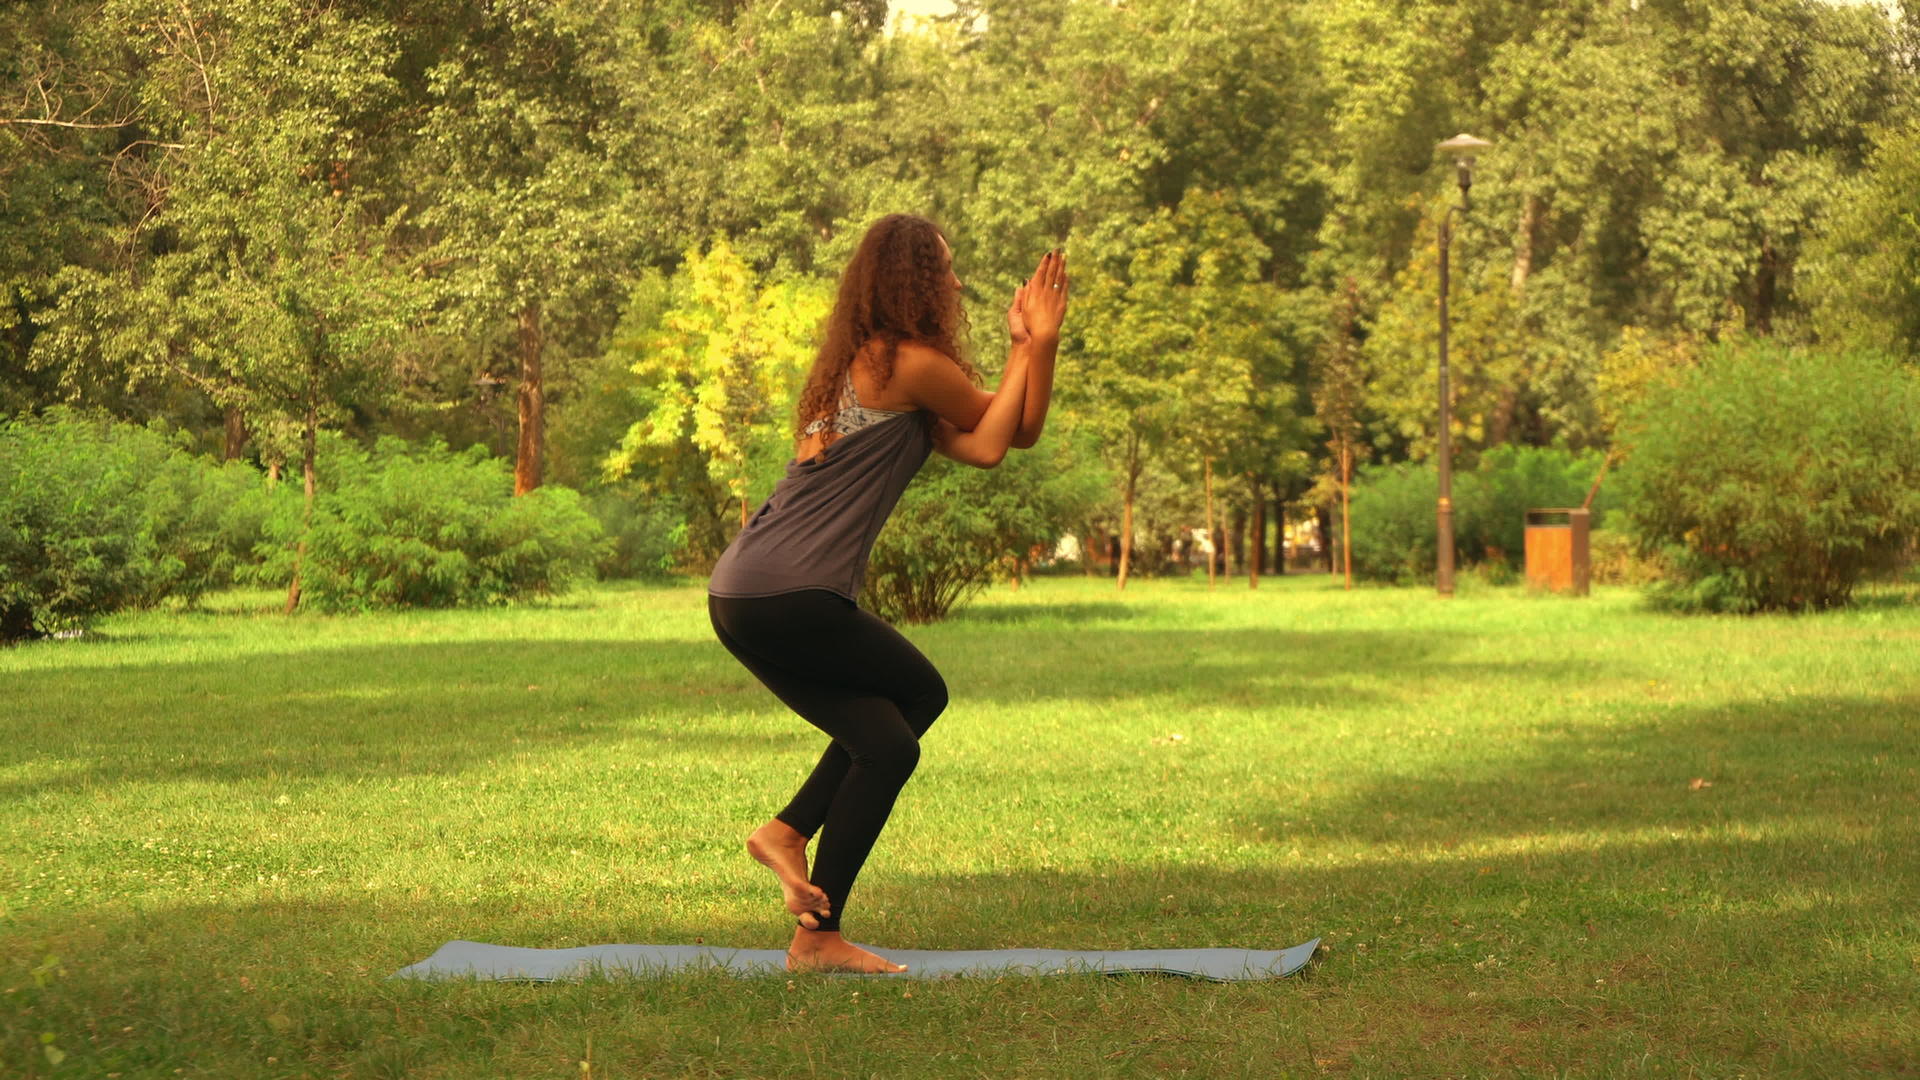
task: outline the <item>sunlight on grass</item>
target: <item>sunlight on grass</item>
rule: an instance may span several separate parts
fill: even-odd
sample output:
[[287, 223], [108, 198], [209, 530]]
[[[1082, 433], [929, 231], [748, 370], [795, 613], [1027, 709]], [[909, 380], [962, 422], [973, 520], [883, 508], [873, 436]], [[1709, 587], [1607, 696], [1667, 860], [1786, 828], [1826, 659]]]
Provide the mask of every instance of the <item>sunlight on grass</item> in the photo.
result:
[[[1884, 1067], [1920, 1052], [1910, 1001], [1920, 994], [1920, 858], [1920, 608], [1883, 605], [1821, 617], [1684, 620], [1650, 614], [1622, 589], [1581, 601], [1470, 587], [1454, 600], [1301, 577], [1206, 589], [1204, 582], [1044, 579], [988, 593], [948, 622], [905, 631], [943, 671], [954, 694], [847, 909], [849, 935], [880, 948], [1280, 946], [1323, 935], [1330, 949], [1303, 977], [1269, 985], [1200, 988], [1155, 980], [958, 981], [852, 1006], [845, 983], [674, 979], [553, 986], [388, 984], [382, 977], [455, 937], [552, 948], [612, 941], [778, 946], [791, 925], [741, 840], [788, 797], [824, 745], [713, 642], [698, 586], [612, 586], [547, 605], [345, 618], [273, 615], [273, 594], [225, 593], [201, 611], [127, 614], [85, 639], [0, 651], [0, 991], [0, 1067], [54, 1030], [80, 1075], [547, 1074], [589, 1034], [608, 1075], [805, 1073], [809, 1060], [881, 1075], [1083, 1074], [1150, 1044], [1159, 1071], [1272, 1076], [1271, 1059], [1244, 1049], [1314, 1044], [1313, 1068], [1392, 1073], [1415, 1052], [1441, 1072], [1527, 1069], [1816, 1072]], [[740, 1036], [760, 1027], [784, 1033], [778, 1047]]]

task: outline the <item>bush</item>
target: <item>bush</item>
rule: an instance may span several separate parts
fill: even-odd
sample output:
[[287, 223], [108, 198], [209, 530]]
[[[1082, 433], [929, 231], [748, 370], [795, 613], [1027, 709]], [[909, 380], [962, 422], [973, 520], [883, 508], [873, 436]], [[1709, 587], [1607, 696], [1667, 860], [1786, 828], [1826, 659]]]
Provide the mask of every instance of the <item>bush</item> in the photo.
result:
[[889, 621], [928, 622], [943, 618], [957, 602], [985, 587], [997, 572], [1015, 574], [1021, 558], [1037, 547], [1050, 548], [1071, 523], [1083, 519], [1109, 493], [1110, 481], [1081, 442], [1055, 437], [1028, 451], [1012, 450], [995, 470], [983, 470], [939, 458], [929, 462], [904, 495], [874, 545], [862, 594], [863, 605]]
[[22, 418], [0, 425], [0, 640], [18, 640], [85, 625], [91, 619], [117, 610], [151, 606], [172, 595], [192, 601], [206, 590], [226, 585], [259, 536], [267, 505], [260, 475], [244, 463], [217, 464], [183, 450], [163, 427], [144, 428], [58, 407], [37, 418]]
[[1632, 537], [1616, 529], [1596, 529], [1591, 532], [1589, 542], [1591, 583], [1595, 585], [1624, 585], [1641, 586], [1653, 584], [1671, 577], [1671, 570], [1657, 553], [1641, 553]]
[[[327, 611], [490, 604], [526, 596], [559, 593], [588, 578], [608, 547], [601, 528], [572, 489], [549, 485], [515, 498], [510, 465], [478, 445], [456, 453], [437, 440], [417, 446], [385, 436], [370, 451], [334, 434], [324, 437], [316, 462], [316, 496], [301, 574], [303, 601]], [[302, 530], [304, 494], [300, 484], [286, 484], [278, 494], [261, 549], [265, 559], [256, 576], [263, 583], [287, 583]]]
[[689, 532], [686, 512], [672, 501], [649, 497], [631, 485], [602, 488], [586, 496], [588, 507], [609, 541], [594, 568], [601, 579], [656, 578], [669, 574], [686, 545]]
[[[1518, 570], [1524, 566], [1525, 512], [1536, 509], [1576, 507], [1583, 503], [1602, 464], [1603, 455], [1597, 452], [1575, 453], [1563, 449], [1513, 446], [1507, 445], [1485, 451], [1474, 473], [1478, 481], [1469, 499], [1463, 501], [1457, 516], [1465, 515], [1460, 540], [1477, 557], [1493, 558], [1496, 551], [1509, 569]], [[1590, 525], [1599, 529], [1615, 499], [1604, 485], [1591, 506]]]
[[1673, 580], [1652, 590], [1655, 604], [1679, 610], [1736, 611], [1823, 609], [1845, 604], [1863, 573], [1892, 566], [1909, 537], [1920, 529], [1920, 381], [1889, 359], [1863, 353], [1832, 354], [1753, 343], [1721, 347], [1696, 368], [1679, 374], [1670, 393], [1652, 396], [1629, 416], [1623, 435], [1629, 454], [1619, 476], [1625, 516], [1642, 552], [1659, 552], [1674, 567]]
[[[1484, 452], [1477, 469], [1455, 472], [1453, 489], [1456, 565], [1462, 568], [1485, 565], [1484, 579], [1491, 583], [1516, 582], [1524, 560], [1525, 512], [1532, 509], [1577, 506], [1583, 502], [1603, 460], [1599, 453], [1575, 454], [1561, 449], [1503, 446]], [[1431, 463], [1365, 466], [1356, 477], [1351, 507], [1353, 556], [1356, 575], [1406, 584], [1432, 581], [1437, 558], [1437, 467]], [[1591, 507], [1596, 527], [1605, 517], [1610, 500], [1605, 488]]]

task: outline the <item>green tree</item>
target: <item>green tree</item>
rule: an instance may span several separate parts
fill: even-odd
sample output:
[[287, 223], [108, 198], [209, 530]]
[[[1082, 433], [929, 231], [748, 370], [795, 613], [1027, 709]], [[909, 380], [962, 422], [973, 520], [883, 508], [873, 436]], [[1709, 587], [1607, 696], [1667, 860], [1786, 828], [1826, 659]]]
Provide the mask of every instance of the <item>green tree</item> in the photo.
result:
[[1851, 180], [1829, 207], [1821, 237], [1814, 242], [1805, 275], [1815, 313], [1814, 326], [1823, 339], [1845, 346], [1885, 350], [1910, 358], [1920, 357], [1920, 208], [1913, 195], [1920, 190], [1920, 125], [1881, 133], [1868, 169]]
[[423, 260], [434, 273], [440, 318], [459, 337], [511, 355], [517, 392], [516, 495], [538, 488], [544, 478], [546, 382], [552, 352], [550, 322], [555, 312], [581, 308], [593, 297], [610, 303], [622, 258], [632, 250], [623, 175], [609, 137], [620, 115], [612, 65], [624, 38], [608, 10], [571, 5], [506, 5], [484, 8], [455, 4], [446, 13], [453, 30], [421, 80], [424, 99], [412, 176], [422, 195]]

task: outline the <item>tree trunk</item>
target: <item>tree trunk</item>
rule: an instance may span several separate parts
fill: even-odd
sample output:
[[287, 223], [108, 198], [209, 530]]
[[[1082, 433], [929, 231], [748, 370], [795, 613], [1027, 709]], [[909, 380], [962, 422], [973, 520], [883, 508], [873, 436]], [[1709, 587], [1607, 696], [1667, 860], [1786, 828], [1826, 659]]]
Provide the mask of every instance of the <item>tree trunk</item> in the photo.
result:
[[1120, 539], [1120, 549], [1117, 570], [1117, 588], [1123, 591], [1129, 575], [1130, 561], [1133, 543], [1133, 513], [1138, 467], [1133, 467], [1128, 470], [1123, 493], [1123, 515]]
[[[1542, 205], [1541, 196], [1529, 193], [1524, 199], [1521, 220], [1515, 236], [1515, 255], [1510, 280], [1510, 286], [1516, 310], [1520, 307], [1531, 270]], [[1511, 383], [1503, 388], [1487, 425], [1487, 443], [1489, 447], [1504, 444], [1509, 440], [1518, 403], [1526, 381], [1524, 370]]]
[[1246, 563], [1243, 544], [1245, 532], [1246, 518], [1245, 509], [1237, 505], [1232, 508], [1229, 518], [1228, 549], [1232, 557], [1227, 569], [1245, 568]]
[[1759, 263], [1756, 276], [1756, 292], [1754, 322], [1760, 334], [1770, 335], [1772, 331], [1772, 317], [1776, 301], [1776, 289], [1779, 260], [1769, 238], [1763, 236]]
[[1316, 512], [1316, 522], [1320, 538], [1325, 569], [1330, 576], [1336, 573], [1332, 542], [1330, 510], [1325, 507], [1317, 507]]
[[1206, 497], [1206, 528], [1210, 538], [1209, 551], [1207, 555], [1209, 590], [1212, 591], [1215, 587], [1214, 549], [1211, 540], [1214, 530], [1214, 510], [1211, 457], [1203, 458], [1204, 466]]
[[296, 609], [301, 595], [301, 570], [307, 550], [307, 534], [310, 529], [315, 499], [315, 467], [317, 428], [317, 412], [311, 405], [306, 418], [303, 441], [304, 506], [301, 533], [297, 548], [285, 611], [289, 615]]
[[1286, 559], [1286, 529], [1287, 523], [1285, 507], [1286, 502], [1277, 488], [1271, 505], [1274, 523], [1274, 534], [1272, 563], [1273, 571], [1277, 576], [1287, 574]]
[[1252, 496], [1248, 569], [1250, 589], [1257, 588], [1259, 577], [1264, 570], [1265, 554], [1265, 506], [1262, 494], [1262, 486], [1256, 479], [1250, 482]]
[[1351, 465], [1352, 457], [1351, 446], [1343, 441], [1341, 452], [1342, 486], [1341, 484], [1342, 555], [1341, 564], [1345, 574], [1345, 588], [1352, 590], [1353, 579], [1351, 561], [1349, 494], [1351, 478]]
[[515, 495], [525, 494], [541, 485], [543, 475], [544, 418], [544, 393], [542, 379], [542, 342], [539, 307], [529, 303], [519, 311], [518, 320], [522, 370], [518, 398], [519, 429], [515, 473]]
[[1531, 269], [1541, 207], [1541, 197], [1536, 194], [1528, 194], [1523, 201], [1521, 221], [1516, 235], [1514, 263], [1510, 281], [1512, 294], [1516, 301], [1522, 297]]
[[247, 434], [243, 417], [238, 407], [228, 407], [225, 411], [225, 436], [223, 452], [223, 460], [230, 461], [240, 458], [245, 448]]

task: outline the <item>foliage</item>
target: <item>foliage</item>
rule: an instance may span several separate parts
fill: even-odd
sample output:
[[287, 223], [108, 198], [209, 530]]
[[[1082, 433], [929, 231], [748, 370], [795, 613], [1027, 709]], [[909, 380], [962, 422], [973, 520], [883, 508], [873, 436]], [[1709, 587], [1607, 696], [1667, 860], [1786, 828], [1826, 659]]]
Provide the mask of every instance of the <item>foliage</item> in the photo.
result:
[[[1453, 478], [1455, 547], [1458, 566], [1486, 566], [1492, 580], [1507, 581], [1507, 573], [1524, 565], [1524, 517], [1527, 510], [1581, 505], [1601, 467], [1598, 453], [1575, 454], [1561, 449], [1505, 446], [1484, 453], [1476, 469], [1456, 472]], [[1437, 469], [1432, 463], [1374, 465], [1357, 472], [1352, 500], [1352, 544], [1356, 576], [1404, 582], [1432, 580], [1437, 558]], [[1604, 523], [1609, 502], [1605, 488], [1592, 506], [1594, 526]]]
[[658, 578], [667, 575], [678, 563], [686, 547], [688, 530], [684, 513], [671, 502], [651, 499], [630, 485], [610, 485], [583, 496], [590, 512], [600, 525], [609, 543], [594, 567], [600, 579]]
[[[1556, 448], [1532, 448], [1507, 445], [1483, 453], [1474, 474], [1478, 482], [1468, 501], [1462, 543], [1471, 545], [1489, 561], [1499, 561], [1516, 568], [1524, 565], [1524, 523], [1527, 510], [1581, 506], [1600, 471], [1603, 456], [1597, 452], [1575, 453]], [[1591, 504], [1591, 527], [1602, 528], [1616, 499], [1604, 484]]]
[[1659, 552], [1674, 566], [1674, 580], [1652, 593], [1657, 602], [1682, 610], [1735, 611], [1820, 609], [1846, 604], [1860, 576], [1897, 558], [1903, 544], [1920, 528], [1920, 379], [1890, 360], [1867, 352], [1826, 352], [1749, 342], [1720, 346], [1665, 395], [1651, 398], [1629, 418], [1622, 435], [1629, 453], [1620, 479], [1625, 517], [1643, 552]]
[[1920, 357], [1920, 211], [1915, 210], [1914, 191], [1920, 191], [1920, 122], [1881, 133], [1870, 166], [1845, 186], [1845, 196], [1832, 202], [1825, 230], [1810, 255], [1807, 275], [1816, 313], [1815, 325], [1826, 342], [1885, 350], [1910, 358]]
[[[1433, 442], [1434, 237], [1441, 206], [1459, 197], [1434, 141], [1461, 129], [1491, 139], [1451, 243], [1456, 445], [1601, 447], [1629, 401], [1706, 343], [1742, 331], [1912, 351], [1915, 23], [1911, 9], [1804, 1], [1341, 0], [1330, 4], [959, 0], [954, 16], [887, 27], [882, 0], [683, 0], [621, 5], [323, 3], [318, 0], [114, 0], [100, 5], [14, 4], [0, 18], [0, 170], [0, 411], [83, 401], [138, 420], [159, 416], [271, 467], [296, 459], [311, 427], [514, 447], [530, 489], [551, 442], [557, 481], [586, 491], [603, 461], [684, 529], [683, 564], [698, 568], [726, 544], [745, 489], [763, 491], [791, 449], [750, 415], [781, 416], [778, 361], [721, 378], [700, 353], [768, 290], [818, 293], [867, 223], [888, 210], [929, 213], [947, 229], [984, 353], [1002, 346], [994, 314], [1043, 249], [1065, 242], [1079, 270], [1060, 360], [1056, 417], [1102, 428], [1123, 517], [1149, 460], [1190, 484], [1210, 460], [1224, 514], [1331, 479], [1340, 448], [1356, 444], [1381, 463], [1424, 458]], [[753, 284], [711, 303], [686, 286], [724, 244]], [[636, 296], [647, 280], [676, 283], [664, 307], [642, 317]], [[676, 371], [605, 379], [609, 356], [629, 369], [646, 353]], [[707, 423], [685, 401], [742, 391]], [[760, 333], [803, 349], [809, 325]]]
[[812, 359], [811, 342], [829, 307], [826, 289], [812, 280], [763, 284], [724, 241], [705, 254], [691, 249], [662, 302], [657, 281], [643, 281], [612, 351], [628, 361], [638, 379], [641, 417], [630, 424], [619, 446], [603, 463], [608, 477], [623, 477], [646, 464], [656, 481], [672, 476], [669, 464], [697, 461], [719, 499], [707, 509], [717, 519], [730, 506], [743, 522], [750, 491], [791, 451], [791, 405]]
[[170, 596], [192, 602], [209, 589], [226, 585], [261, 533], [266, 510], [262, 476], [241, 462], [218, 465], [182, 450], [164, 429], [131, 426], [57, 407], [41, 417], [17, 419], [0, 426], [0, 641], [83, 626], [93, 618], [127, 607], [149, 607]]
[[[525, 597], [555, 595], [592, 578], [595, 564], [609, 553], [601, 528], [573, 490], [551, 485], [514, 497], [510, 465], [477, 445], [456, 453], [437, 441], [415, 446], [387, 436], [368, 449], [333, 434], [323, 438], [315, 466], [321, 489], [314, 503], [304, 571], [304, 596], [325, 611], [494, 604]], [[265, 584], [284, 580], [302, 534], [300, 500], [288, 485], [268, 521], [256, 578]]]
[[905, 493], [874, 544], [862, 595], [863, 605], [890, 621], [927, 622], [943, 619], [953, 607], [1000, 576], [1021, 576], [1032, 552], [1046, 553], [1072, 524], [1083, 519], [1110, 489], [1110, 480], [1097, 465], [1088, 439], [1052, 434], [1031, 449], [1012, 452], [992, 471], [964, 466], [944, 458], [931, 459]]
[[1640, 552], [1633, 538], [1620, 529], [1592, 529], [1589, 538], [1590, 584], [1595, 585], [1614, 585], [1643, 586], [1652, 585], [1669, 577], [1672, 572], [1660, 555]]

